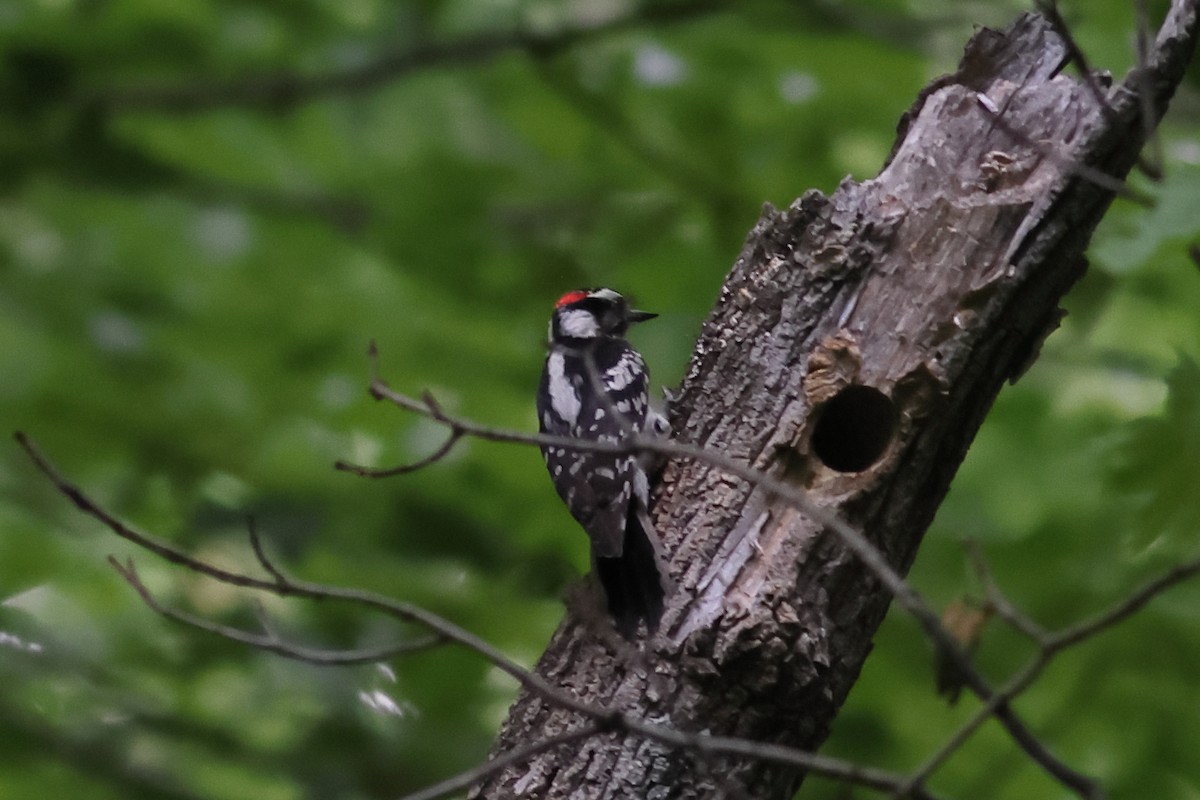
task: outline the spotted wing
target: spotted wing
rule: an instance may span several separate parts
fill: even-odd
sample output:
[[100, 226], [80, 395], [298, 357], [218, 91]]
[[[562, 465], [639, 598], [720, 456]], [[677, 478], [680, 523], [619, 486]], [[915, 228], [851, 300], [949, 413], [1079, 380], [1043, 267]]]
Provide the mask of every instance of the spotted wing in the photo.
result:
[[[593, 350], [597, 379], [589, 380], [582, 358], [573, 364], [569, 355], [562, 371], [555, 368], [552, 353], [543, 376], [543, 397], [550, 398], [538, 412], [543, 432], [592, 440], [617, 442], [631, 430], [641, 430], [645, 423], [648, 406], [647, 372], [641, 356], [623, 341], [614, 340]], [[638, 501], [645, 507], [647, 488], [635, 456], [594, 453], [551, 447], [542, 450], [557, 490], [574, 517], [590, 535], [595, 556], [611, 559], [622, 555], [631, 502]], [[563, 375], [575, 376], [570, 394], [565, 384], [553, 385]]]

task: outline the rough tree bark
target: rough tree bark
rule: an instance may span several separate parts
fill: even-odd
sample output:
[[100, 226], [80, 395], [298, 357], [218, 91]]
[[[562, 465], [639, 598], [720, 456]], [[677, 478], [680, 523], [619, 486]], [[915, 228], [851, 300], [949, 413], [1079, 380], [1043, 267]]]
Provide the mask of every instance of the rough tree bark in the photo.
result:
[[[1026, 14], [1004, 33], [983, 29], [969, 42], [958, 72], [929, 85], [903, 119], [893, 157], [875, 180], [843, 183], [830, 198], [811, 190], [784, 212], [767, 208], [730, 273], [699, 338], [672, 420], [678, 440], [721, 452], [799, 487], [864, 533], [904, 573], [967, 448], [1004, 381], [1017, 377], [1060, 318], [1059, 299], [1085, 270], [1084, 248], [1113, 196], [1070, 163], [1122, 178], [1135, 162], [1148, 128], [1161, 117], [1191, 55], [1196, 31], [1196, 1], [1176, 0], [1145, 67], [1106, 90], [1107, 110], [1086, 80], [1063, 74], [1069, 51], [1044, 18]], [[891, 598], [876, 578], [834, 535], [786, 504], [703, 462], [671, 462], [659, 486], [655, 516], [680, 586], [658, 637], [648, 648], [653, 672], [608, 648], [584, 623], [567, 618], [537, 665], [537, 673], [588, 701], [676, 727], [816, 749], [855, 680]], [[487, 780], [472, 796], [560, 798], [702, 798], [734, 785], [756, 798], [788, 797], [800, 776], [772, 764], [733, 760], [701, 765], [696, 755], [614, 732], [540, 754]], [[495, 747], [496, 754], [581, 725], [580, 717], [526, 691], [513, 706]]]

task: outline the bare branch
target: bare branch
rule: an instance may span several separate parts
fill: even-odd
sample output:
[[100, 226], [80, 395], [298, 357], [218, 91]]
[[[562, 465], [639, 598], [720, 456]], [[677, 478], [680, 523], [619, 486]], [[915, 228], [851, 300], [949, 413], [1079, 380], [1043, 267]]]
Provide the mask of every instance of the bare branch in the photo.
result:
[[132, 558], [122, 564], [113, 556], [109, 556], [108, 561], [123, 579], [133, 587], [147, 606], [156, 613], [168, 619], [251, 647], [280, 655], [290, 659], [320, 666], [341, 666], [374, 663], [435, 648], [445, 643], [444, 637], [434, 635], [378, 648], [351, 650], [334, 650], [309, 648], [287, 642], [271, 634], [255, 634], [161, 605], [139, 578]]
[[1100, 633], [1117, 624], [1142, 608], [1151, 600], [1166, 590], [1200, 573], [1200, 558], [1174, 567], [1158, 578], [1150, 582], [1113, 607], [1094, 618], [1056, 633], [1046, 643], [1047, 652], [1055, 653]]
[[1035, 642], [1040, 647], [1044, 647], [1047, 637], [1046, 631], [1012, 604], [1003, 593], [994, 579], [978, 541], [966, 540], [964, 546], [974, 569], [985, 589], [988, 605], [1000, 618]]
[[247, 519], [247, 529], [250, 542], [254, 553], [258, 562], [263, 569], [275, 578], [277, 584], [282, 586], [288, 583], [286, 576], [279, 570], [267, 556], [258, 533], [254, 518], [250, 515]]
[[[882, 792], [897, 792], [906, 782], [889, 771], [849, 764], [840, 760], [814, 754], [804, 753], [803, 763], [795, 757], [799, 751], [789, 747], [729, 737], [671, 731], [669, 737], [662, 739], [666, 743], [695, 750], [700, 753], [739, 756], [773, 762], [802, 769]], [[936, 800], [936, 796], [921, 787], [912, 787], [906, 796], [914, 800]]]
[[1143, 127], [1143, 134], [1150, 156], [1140, 158], [1139, 164], [1147, 176], [1153, 180], [1160, 181], [1163, 177], [1163, 156], [1161, 140], [1157, 133], [1158, 118], [1154, 108], [1153, 93], [1148, 65], [1151, 42], [1151, 33], [1145, 0], [1134, 0], [1136, 19], [1136, 34], [1137, 80]]
[[475, 783], [514, 764], [520, 763], [546, 750], [588, 738], [604, 731], [604, 726], [596, 722], [589, 722], [576, 729], [511, 750], [490, 760], [417, 792], [405, 795], [398, 800], [431, 800], [469, 787]]
[[1065, 46], [1070, 60], [1074, 62], [1087, 87], [1098, 104], [1111, 123], [1115, 118], [1115, 113], [1109, 102], [1106, 94], [1082, 49], [1078, 44], [1057, 7], [1057, 0], [1035, 0], [1034, 5], [1040, 14], [1047, 19]]
[[445, 442], [429, 455], [417, 461], [388, 468], [375, 469], [339, 460], [334, 465], [335, 469], [352, 473], [361, 477], [378, 478], [384, 478], [414, 472], [429, 466], [441, 460], [447, 456], [462, 437], [462, 432], [452, 429]]
[[[1117, 122], [1117, 113], [1109, 102], [1105, 89], [1101, 85], [1086, 56], [1071, 32], [1069, 27], [1058, 9], [1057, 0], [1035, 0], [1034, 6], [1049, 22], [1066, 47], [1070, 59], [1075, 63], [1084, 82], [1110, 124]], [[1138, 168], [1157, 181], [1161, 176], [1155, 167], [1146, 163], [1145, 159], [1139, 154], [1136, 161]], [[1153, 106], [1149, 93], [1142, 92], [1143, 109]], [[1142, 121], [1148, 132], [1154, 126], [1149, 117]], [[1139, 64], [1145, 65], [1144, 57], [1139, 60]], [[1139, 54], [1144, 56], [1145, 50], [1140, 50]], [[1100, 183], [1096, 183], [1103, 188], [1109, 188]]]
[[[492, 664], [514, 678], [531, 691], [548, 693], [550, 698], [557, 692], [554, 688], [483, 640], [419, 606], [394, 600], [369, 591], [299, 581], [285, 578], [282, 583], [233, 572], [198, 559], [156, 538], [130, 528], [104, 509], [79, 488], [65, 479], [25, 434], [18, 432], [15, 438], [43, 474], [84, 513], [96, 519], [118, 536], [168, 561], [227, 584], [274, 594], [317, 600], [338, 600], [370, 609], [402, 621], [420, 625], [450, 641], [479, 653]], [[565, 695], [569, 708], [583, 712], [586, 706]]]
[[96, 519], [120, 537], [172, 563], [187, 567], [229, 584], [253, 588], [276, 587], [261, 580], [230, 572], [219, 567], [201, 563], [170, 545], [132, 529], [113, 516], [97, 504], [78, 487], [66, 480], [22, 431], [14, 433], [14, 438], [42, 473], [55, 485], [59, 492], [71, 500], [80, 511]]
[[[968, 552], [989, 588], [989, 596], [992, 600], [1001, 599], [1003, 604], [995, 606], [997, 613], [1012, 623], [1039, 644], [1039, 650], [1022, 669], [969, 719], [911, 775], [909, 781], [892, 796], [901, 799], [911, 790], [922, 785], [947, 760], [991, 717], [1002, 703], [1010, 703], [1031, 686], [1058, 654], [1114, 626], [1145, 606], [1148, 602], [1172, 587], [1200, 573], [1200, 559], [1178, 565], [1134, 592], [1108, 610], [1087, 621], [1050, 634], [1014, 607], [999, 593], [977, 544], [971, 543]], [[1094, 794], [1084, 796], [1101, 796], [1097, 788]]]

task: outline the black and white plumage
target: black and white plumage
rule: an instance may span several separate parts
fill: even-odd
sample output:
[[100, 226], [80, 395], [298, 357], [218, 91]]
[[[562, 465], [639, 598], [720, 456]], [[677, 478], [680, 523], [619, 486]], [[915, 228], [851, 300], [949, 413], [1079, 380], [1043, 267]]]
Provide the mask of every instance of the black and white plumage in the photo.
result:
[[[649, 407], [648, 370], [640, 354], [623, 338], [629, 325], [657, 316], [631, 309], [624, 297], [609, 289], [571, 291], [559, 299], [550, 323], [549, 348], [538, 394], [538, 415], [542, 433], [615, 443], [633, 431], [664, 435], [669, 429], [665, 419]], [[638, 456], [588, 452], [556, 447], [542, 447], [543, 456], [560, 497], [590, 537], [594, 569], [606, 595], [608, 609], [619, 632], [631, 638], [643, 619], [651, 633], [657, 629], [668, 585], [659, 541], [649, 519], [648, 480], [645, 465]]]

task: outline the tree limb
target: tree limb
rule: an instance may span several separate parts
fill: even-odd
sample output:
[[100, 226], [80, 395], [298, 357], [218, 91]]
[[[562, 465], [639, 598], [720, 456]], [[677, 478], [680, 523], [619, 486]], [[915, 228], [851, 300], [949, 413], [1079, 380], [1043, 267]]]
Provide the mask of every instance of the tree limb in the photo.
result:
[[[578, 620], [567, 619], [554, 635], [537, 672], [630, 714], [810, 750], [818, 747], [869, 651], [871, 637], [894, 595], [939, 644], [944, 633], [899, 578], [907, 569], [960, 460], [1004, 381], [1020, 376], [1059, 317], [1058, 300], [1083, 272], [1086, 242], [1167, 105], [1196, 44], [1196, 2], [1176, 0], [1142, 68], [1098, 97], [1092, 76], [1080, 81], [1061, 73], [1070, 49], [1047, 20], [1027, 14], [1006, 32], [981, 30], [968, 47], [958, 72], [929, 86], [906, 116], [894, 154], [879, 177], [861, 184], [845, 181], [830, 198], [811, 191], [782, 213], [768, 208], [746, 243], [700, 336], [671, 420], [678, 443], [717, 453], [803, 493], [805, 502], [710, 459], [672, 458], [658, 489], [654, 517], [679, 586], [657, 638], [646, 644], [654, 679], [599, 643]], [[574, 757], [608, 778], [587, 790], [596, 798], [646, 796], [655, 789], [686, 800], [711, 796], [681, 753], [629, 742], [589, 740]], [[1095, 782], [1059, 761], [1011, 711], [1012, 691], [991, 691], [987, 684], [970, 686], [1023, 750], [1057, 781], [1080, 797], [1104, 796]], [[479, 784], [474, 796], [506, 796], [519, 780], [540, 798], [566, 798], [579, 790], [579, 776], [547, 754]], [[516, 702], [496, 743], [496, 753], [572, 723], [574, 715], [527, 694]], [[753, 759], [732, 760], [723, 769], [729, 784], [755, 797], [790, 797], [797, 774]], [[871, 548], [855, 547], [856, 532]]]
[[[1200, 571], [1200, 564], [1182, 565], [1095, 619], [1048, 635], [1009, 604], [1004, 615], [1040, 644], [1037, 657], [998, 691], [985, 682], [924, 600], [902, 578], [960, 457], [1005, 377], [1018, 375], [1056, 319], [1056, 300], [1082, 272], [1080, 251], [1167, 103], [1195, 44], [1196, 3], [1177, 0], [1154, 46], [1131, 77], [1106, 95], [1057, 75], [1070, 45], [1035, 17], [1025, 17], [1005, 35], [981, 31], [958, 71], [919, 98], [884, 174], [863, 185], [846, 182], [831, 199], [810, 192], [785, 213], [769, 211], [754, 230], [702, 335], [673, 418], [679, 441], [658, 443], [635, 435], [612, 447], [614, 452], [656, 451], [673, 458], [659, 490], [655, 521], [667, 538], [683, 588], [670, 608], [663, 631], [638, 658], [610, 649], [579, 620], [567, 620], [533, 674], [483, 641], [422, 609], [370, 593], [292, 580], [269, 561], [251, 525], [250, 542], [269, 580], [222, 570], [128, 527], [63, 478], [22, 434], [17, 440], [66, 497], [119, 535], [163, 558], [229, 584], [285, 596], [342, 600], [429, 628], [435, 637], [467, 646], [518, 680], [523, 689], [490, 763], [440, 785], [455, 790], [471, 779], [484, 781], [478, 792], [503, 794], [517, 779], [551, 798], [576, 789], [579, 775], [555, 766], [564, 731], [583, 732], [578, 753], [603, 779], [595, 796], [640, 796], [667, 786], [675, 797], [701, 797], [714, 787], [696, 780], [696, 758], [722, 777], [721, 792], [755, 796], [784, 793], [798, 772], [814, 771], [901, 796], [927, 797], [923, 781], [990, 715], [996, 715], [1023, 750], [1082, 798], [1103, 796], [1096, 784], [1057, 760], [1008, 707], [1056, 653], [1118, 623], [1168, 587]], [[894, 595], [959, 666], [985, 707], [918, 771], [908, 778], [812, 755], [864, 659], [871, 632]], [[428, 394], [420, 401], [397, 394], [375, 377], [371, 393], [447, 425], [447, 443], [424, 460], [389, 471], [395, 475], [437, 463], [463, 436], [581, 448], [578, 442], [490, 429], [449, 415]], [[131, 565], [113, 564], [151, 608], [177, 621], [293, 658], [311, 654], [272, 635], [252, 634], [158, 606]], [[341, 465], [360, 474], [380, 476], [388, 472]]]

